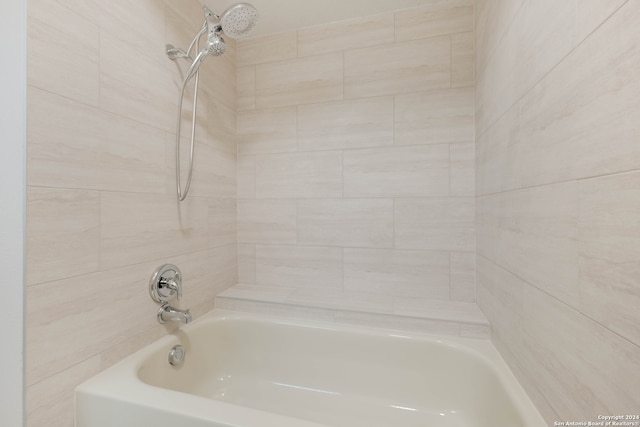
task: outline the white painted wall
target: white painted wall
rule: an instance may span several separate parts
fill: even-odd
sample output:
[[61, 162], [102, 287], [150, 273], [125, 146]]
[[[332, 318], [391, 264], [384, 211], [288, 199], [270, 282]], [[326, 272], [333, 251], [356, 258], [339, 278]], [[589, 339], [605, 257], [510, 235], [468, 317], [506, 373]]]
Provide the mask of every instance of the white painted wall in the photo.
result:
[[0, 330], [0, 344], [2, 348], [2, 362], [3, 366], [0, 383], [0, 425], [8, 427], [18, 427], [24, 425], [24, 319], [25, 199], [26, 185], [25, 181], [26, 163], [25, 159], [26, 145], [26, 0], [1, 0], [0, 5], [0, 40], [4, 40], [2, 64], [0, 68], [0, 81], [4, 82], [0, 99], [0, 269], [2, 276], [0, 281], [3, 303], [3, 321]]

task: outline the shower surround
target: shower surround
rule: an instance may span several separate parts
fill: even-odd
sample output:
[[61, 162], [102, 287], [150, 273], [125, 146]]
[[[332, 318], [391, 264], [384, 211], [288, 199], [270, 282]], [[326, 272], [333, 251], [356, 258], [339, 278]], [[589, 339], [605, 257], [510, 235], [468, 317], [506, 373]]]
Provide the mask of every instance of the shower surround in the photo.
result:
[[27, 426], [71, 427], [73, 423], [73, 389], [77, 384], [168, 332], [156, 319], [157, 306], [148, 296], [147, 283], [156, 266], [169, 262], [182, 267], [186, 290], [180, 308], [190, 308], [195, 318], [213, 307], [214, 295], [236, 283], [236, 237], [235, 44], [229, 39], [229, 51], [213, 65], [201, 68], [196, 168], [189, 200], [179, 205], [176, 199], [174, 153], [177, 100], [183, 76], [165, 54], [165, 43], [187, 46], [204, 19], [199, 2], [174, 0], [112, 1], [30, 0], [28, 6], [28, 141], [26, 340]]
[[[238, 236], [239, 282], [245, 286], [226, 296], [271, 294], [265, 300], [274, 302], [274, 296], [285, 295], [280, 301], [300, 306], [311, 300], [317, 308], [325, 303], [364, 311], [392, 314], [430, 300], [475, 303], [474, 263], [475, 255], [474, 194], [474, 126], [473, 1], [434, 2], [421, 8], [382, 14], [238, 41]], [[225, 300], [224, 307], [239, 307], [247, 304]]]
[[640, 294], [640, 128], [637, 123], [640, 110], [640, 30], [635, 19], [640, 13], [640, 1], [515, 1], [479, 0], [476, 8], [477, 74], [476, 119], [477, 267], [478, 303], [492, 325], [492, 339], [551, 426], [554, 421], [598, 421], [598, 415], [637, 414], [640, 407], [640, 324], [639, 320]]
[[[239, 282], [270, 291], [278, 289], [318, 298], [353, 300], [367, 295], [382, 308], [429, 301], [477, 302], [492, 323], [492, 339], [549, 422], [640, 408], [637, 390], [640, 355], [637, 321], [639, 238], [634, 213], [640, 210], [637, 114], [640, 88], [632, 77], [640, 65], [638, 26], [631, 19], [640, 13], [640, 1], [558, 1], [443, 0], [415, 10], [380, 15], [242, 41], [213, 63], [204, 64], [194, 183], [188, 200], [179, 206], [174, 195], [173, 132], [180, 73], [164, 54], [164, 43], [187, 45], [203, 17], [197, 0], [109, 1], [29, 0], [28, 53], [27, 369], [27, 425], [72, 427], [73, 387], [167, 332], [155, 320], [156, 305], [146, 295], [150, 272], [165, 261], [179, 265], [185, 275], [185, 306], [197, 317], [211, 308], [216, 295]], [[478, 71], [474, 89], [474, 56]]]

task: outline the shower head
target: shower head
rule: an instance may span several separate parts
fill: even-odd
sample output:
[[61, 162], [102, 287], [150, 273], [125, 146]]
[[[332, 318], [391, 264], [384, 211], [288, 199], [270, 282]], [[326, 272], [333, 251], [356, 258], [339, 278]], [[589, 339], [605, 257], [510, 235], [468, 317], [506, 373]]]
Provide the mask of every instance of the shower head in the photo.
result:
[[219, 56], [225, 53], [227, 49], [226, 41], [216, 32], [210, 32], [207, 37], [207, 43], [204, 49], [198, 53], [191, 66], [187, 72], [185, 78], [185, 83], [191, 79], [195, 74], [208, 55]]
[[258, 19], [258, 14], [256, 9], [249, 3], [237, 3], [226, 10], [220, 17], [220, 26], [223, 32], [234, 39], [238, 39], [246, 37], [253, 31]]

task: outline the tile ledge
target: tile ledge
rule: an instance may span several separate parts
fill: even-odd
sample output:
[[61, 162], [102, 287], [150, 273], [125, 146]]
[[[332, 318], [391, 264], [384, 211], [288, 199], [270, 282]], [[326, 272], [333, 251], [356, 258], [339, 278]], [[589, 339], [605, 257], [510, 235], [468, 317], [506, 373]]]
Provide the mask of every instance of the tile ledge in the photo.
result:
[[[396, 298], [377, 295], [332, 290], [324, 292], [319, 292], [306, 289], [302, 298], [298, 292], [300, 289], [281, 287], [256, 285], [238, 284], [217, 295], [215, 299], [224, 299], [274, 304], [289, 307], [331, 310], [337, 312], [351, 312], [402, 318], [439, 321], [455, 323], [462, 325], [489, 327], [489, 322], [475, 303], [439, 300], [424, 298]], [[377, 300], [370, 307], [366, 307], [357, 296], [365, 300]]]

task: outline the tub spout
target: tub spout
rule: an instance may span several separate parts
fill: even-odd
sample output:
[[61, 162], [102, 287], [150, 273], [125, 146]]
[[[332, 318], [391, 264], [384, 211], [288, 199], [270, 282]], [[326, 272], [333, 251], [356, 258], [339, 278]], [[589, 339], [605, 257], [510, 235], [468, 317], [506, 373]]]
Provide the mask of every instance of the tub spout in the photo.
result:
[[193, 320], [190, 312], [188, 309], [183, 311], [172, 307], [168, 304], [163, 304], [159, 310], [157, 315], [159, 323], [163, 324], [169, 321], [180, 321], [185, 323], [189, 323]]

